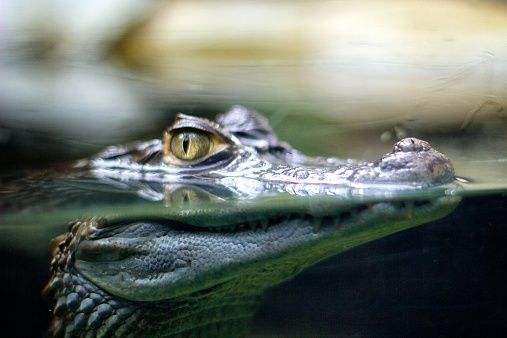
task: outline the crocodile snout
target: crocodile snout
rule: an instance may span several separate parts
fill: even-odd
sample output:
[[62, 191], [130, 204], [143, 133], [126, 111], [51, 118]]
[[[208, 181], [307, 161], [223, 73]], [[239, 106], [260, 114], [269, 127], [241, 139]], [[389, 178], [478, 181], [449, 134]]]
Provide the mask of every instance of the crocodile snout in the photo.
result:
[[368, 183], [379, 183], [406, 184], [420, 186], [431, 186], [449, 183], [454, 180], [454, 169], [450, 160], [444, 155], [433, 148], [428, 142], [414, 138], [405, 138], [396, 143], [393, 147], [392, 151], [386, 154], [376, 161], [367, 166], [356, 171], [353, 177], [353, 182]]
[[402, 152], [420, 152], [433, 150], [429, 143], [425, 141], [414, 138], [405, 138], [397, 142], [393, 147], [393, 153]]
[[423, 185], [432, 185], [449, 183], [454, 180], [454, 169], [450, 160], [444, 155], [433, 148], [428, 142], [414, 138], [405, 138], [395, 144], [392, 151], [382, 157], [378, 163], [378, 167], [380, 170], [379, 176], [397, 182], [405, 182]]

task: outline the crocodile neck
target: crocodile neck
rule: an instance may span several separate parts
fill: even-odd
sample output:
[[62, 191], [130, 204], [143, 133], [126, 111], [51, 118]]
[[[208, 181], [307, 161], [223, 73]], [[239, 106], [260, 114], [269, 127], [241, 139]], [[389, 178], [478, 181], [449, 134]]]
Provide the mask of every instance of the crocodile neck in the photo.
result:
[[113, 297], [96, 286], [80, 275], [61, 271], [55, 275], [55, 280], [62, 280], [62, 285], [53, 284], [46, 289], [46, 294], [57, 300], [53, 308], [54, 317], [50, 330], [51, 337], [108, 337], [112, 336], [123, 337], [239, 337], [244, 336], [248, 329], [251, 320], [262, 298], [262, 293], [228, 294], [202, 292], [176, 300], [153, 302], [134, 303]]

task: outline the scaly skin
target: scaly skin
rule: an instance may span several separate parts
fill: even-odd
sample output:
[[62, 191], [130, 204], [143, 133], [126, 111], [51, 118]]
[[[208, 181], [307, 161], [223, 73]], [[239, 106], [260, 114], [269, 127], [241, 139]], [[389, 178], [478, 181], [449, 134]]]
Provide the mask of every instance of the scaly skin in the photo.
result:
[[[442, 195], [441, 187], [454, 181], [454, 172], [448, 159], [430, 147], [428, 143], [415, 139], [406, 139], [397, 143], [392, 151], [373, 163], [307, 157], [279, 141], [261, 117], [241, 107], [234, 107], [231, 111], [217, 118], [216, 122], [181, 115], [166, 132], [165, 139], [109, 148], [93, 159], [79, 162], [75, 169], [90, 171], [97, 179], [155, 201], [164, 201], [168, 207], [180, 206], [171, 214], [96, 218], [73, 222], [68, 233], [53, 239], [52, 246], [51, 278], [44, 292], [52, 300], [54, 317], [50, 333], [57, 337], [178, 337], [236, 337], [244, 335], [264, 290], [285, 280], [321, 260], [361, 244], [444, 216], [453, 210], [460, 198]], [[170, 148], [171, 137], [194, 128], [211, 134], [217, 144], [211, 147], [211, 155], [185, 162], [174, 157]], [[420, 198], [421, 188], [438, 189], [438, 194]], [[399, 196], [388, 200], [387, 195]]]

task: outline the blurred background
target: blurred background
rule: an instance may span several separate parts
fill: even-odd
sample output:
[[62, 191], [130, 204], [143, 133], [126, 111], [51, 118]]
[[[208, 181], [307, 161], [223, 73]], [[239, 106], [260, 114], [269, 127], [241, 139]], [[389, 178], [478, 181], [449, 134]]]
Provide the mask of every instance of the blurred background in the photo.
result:
[[388, 150], [396, 140], [408, 135], [427, 139], [453, 159], [460, 175], [480, 181], [489, 176], [487, 188], [502, 184], [506, 160], [505, 139], [507, 120], [507, 4], [503, 1], [225, 1], [157, 1], [123, 0], [77, 2], [70, 0], [2, 1], [0, 28], [0, 148], [3, 156], [1, 168], [50, 165], [56, 161], [88, 156], [106, 145], [142, 138], [157, 137], [177, 112], [211, 116], [234, 104], [242, 104], [265, 114], [281, 138], [307, 153], [371, 159]]

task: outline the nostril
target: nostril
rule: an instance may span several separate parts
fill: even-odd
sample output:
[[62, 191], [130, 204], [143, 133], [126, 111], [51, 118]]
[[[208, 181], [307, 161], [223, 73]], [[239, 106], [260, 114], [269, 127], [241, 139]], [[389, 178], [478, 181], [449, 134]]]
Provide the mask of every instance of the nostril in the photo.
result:
[[396, 143], [393, 148], [393, 152], [419, 152], [428, 151], [432, 149], [429, 143], [425, 141], [417, 139], [418, 138], [405, 138]]

